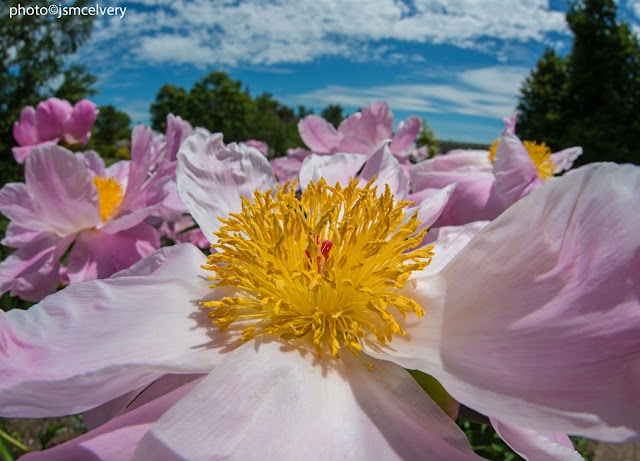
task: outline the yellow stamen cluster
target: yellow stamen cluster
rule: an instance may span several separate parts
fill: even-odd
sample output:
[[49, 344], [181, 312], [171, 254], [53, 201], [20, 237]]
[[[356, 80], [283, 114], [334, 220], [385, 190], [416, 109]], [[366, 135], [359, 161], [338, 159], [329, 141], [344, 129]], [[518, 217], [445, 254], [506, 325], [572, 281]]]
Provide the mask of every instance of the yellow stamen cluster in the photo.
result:
[[388, 186], [379, 197], [372, 180], [363, 187], [358, 187], [358, 180], [352, 179], [347, 187], [330, 186], [322, 179], [317, 183], [311, 183], [298, 199], [292, 184], [277, 189], [276, 194], [255, 192], [253, 202], [243, 197], [242, 211], [220, 221], [224, 224], [215, 234], [218, 239], [204, 268], [214, 272], [212, 287], [230, 286], [236, 289], [235, 296], [202, 303], [212, 309], [210, 316], [221, 331], [238, 321], [244, 326], [240, 340], [247, 341], [262, 335], [271, 335], [289, 340], [304, 339], [312, 342], [318, 355], [327, 347], [332, 355], [338, 359], [340, 347], [345, 347], [357, 355], [361, 348], [359, 339], [372, 334], [381, 344], [391, 340], [394, 334], [405, 334], [391, 312], [392, 308], [404, 317], [410, 312], [421, 318], [425, 311], [414, 301], [398, 293], [412, 272], [427, 267], [433, 255], [433, 246], [416, 249], [426, 234], [426, 230], [416, 233], [419, 223], [416, 214], [407, 219], [403, 210], [411, 202], [395, 200]]
[[[551, 157], [551, 149], [544, 143], [538, 143], [534, 141], [523, 141], [524, 146], [531, 160], [537, 169], [538, 175], [541, 179], [545, 180], [550, 178], [554, 175], [555, 167]], [[496, 153], [500, 140], [495, 140], [489, 149], [489, 159], [491, 163], [494, 163]]]
[[96, 176], [93, 179], [99, 195], [99, 210], [102, 221], [106, 221], [115, 214], [122, 201], [124, 194], [120, 185], [116, 180], [111, 177], [107, 178]]

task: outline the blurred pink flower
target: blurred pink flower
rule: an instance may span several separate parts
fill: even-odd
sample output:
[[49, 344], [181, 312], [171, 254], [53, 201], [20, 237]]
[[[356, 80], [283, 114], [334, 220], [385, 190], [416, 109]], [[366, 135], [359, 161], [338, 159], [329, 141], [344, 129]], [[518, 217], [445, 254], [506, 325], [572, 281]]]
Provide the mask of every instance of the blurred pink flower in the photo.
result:
[[13, 129], [13, 134], [18, 146], [11, 149], [17, 162], [22, 164], [31, 151], [37, 146], [49, 144], [55, 144], [62, 141], [68, 145], [84, 145], [89, 141], [91, 133], [98, 111], [94, 103], [84, 98], [73, 106], [67, 101], [56, 98], [51, 98], [39, 103], [36, 109], [30, 106], [23, 108], [19, 121], [14, 122]]
[[251, 139], [252, 140], [248, 140], [244, 141], [244, 144], [248, 146], [256, 148], [259, 151], [264, 155], [267, 156], [268, 154], [268, 145], [264, 142], [259, 140]]
[[[132, 135], [132, 161], [119, 162], [106, 169], [100, 157], [93, 152], [74, 154], [59, 146], [41, 146], [28, 156], [25, 165], [25, 183], [9, 183], [0, 190], [0, 211], [11, 220], [1, 244], [18, 249], [0, 264], [0, 293], [8, 292], [27, 300], [37, 301], [56, 290], [59, 284], [106, 277], [129, 266], [159, 247], [159, 239], [155, 229], [143, 222], [160, 205], [166, 194], [164, 177], [150, 175], [150, 159], [151, 129], [141, 126], [135, 128]], [[61, 258], [68, 253], [68, 261], [61, 265]]]
[[414, 193], [425, 189], [442, 188], [451, 184], [457, 185], [449, 203], [435, 226], [459, 225], [479, 220], [492, 220], [518, 200], [527, 195], [557, 174], [572, 167], [574, 161], [582, 152], [581, 147], [573, 147], [554, 153], [545, 145], [527, 141], [523, 143], [515, 134], [505, 131], [489, 151], [479, 150], [455, 150], [423, 161], [411, 166], [411, 186]]
[[359, 112], [354, 113], [341, 122], [337, 129], [330, 123], [317, 115], [310, 115], [301, 120], [298, 125], [301, 138], [308, 148], [314, 153], [324, 155], [340, 152], [345, 153], [352, 153], [369, 154], [377, 144], [386, 139], [392, 139], [389, 148], [392, 154], [404, 160], [402, 153], [411, 147], [421, 127], [420, 117], [412, 116], [400, 123], [398, 131], [393, 134], [393, 115], [385, 101], [377, 101], [372, 103], [370, 107], [365, 107]]
[[[640, 216], [629, 212], [639, 207], [640, 167], [599, 164], [581, 168], [540, 188], [481, 229], [441, 231], [442, 243], [430, 266], [401, 265], [389, 273], [389, 289], [370, 285], [382, 273], [361, 271], [370, 262], [384, 263], [409, 256], [412, 224], [401, 228], [396, 251], [380, 250], [379, 232], [387, 232], [400, 215], [388, 215], [390, 225], [372, 225], [377, 208], [346, 215], [331, 207], [330, 225], [313, 227], [320, 233], [343, 216], [351, 228], [365, 232], [344, 245], [361, 245], [358, 251], [341, 252], [340, 242], [319, 245], [322, 238], [295, 240], [295, 223], [324, 203], [312, 193], [302, 214], [289, 193], [290, 205], [261, 192], [275, 188], [273, 171], [263, 155], [243, 145], [224, 145], [219, 136], [194, 135], [186, 140], [179, 155], [178, 186], [183, 201], [220, 253], [209, 260], [189, 243], [162, 249], [108, 280], [74, 284], [26, 311], [0, 312], [0, 415], [11, 417], [41, 417], [82, 412], [119, 398], [123, 411], [105, 425], [50, 452], [68, 460], [89, 451], [96, 459], [250, 459], [258, 453], [261, 458], [296, 459], [306, 450], [316, 459], [420, 459], [428, 452], [430, 461], [478, 460], [461, 431], [404, 369], [420, 370], [433, 376], [460, 402], [491, 417], [499, 432], [519, 451], [541, 461], [580, 460], [562, 433], [580, 434], [600, 440], [623, 441], [639, 437], [640, 425], [638, 354], [640, 343], [638, 238], [629, 230], [640, 226]], [[356, 322], [330, 322], [318, 335], [304, 330], [306, 316], [293, 323], [286, 299], [297, 299], [296, 307], [323, 305], [329, 317]], [[168, 374], [193, 374], [185, 386], [174, 383], [125, 410], [140, 388]], [[373, 288], [386, 294], [380, 320], [369, 320], [366, 300], [377, 295]], [[324, 280], [321, 270], [357, 262], [346, 280]], [[251, 221], [247, 227], [217, 219], [241, 214]], [[323, 304], [334, 291], [355, 305]], [[404, 317], [390, 307], [418, 312], [422, 305], [424, 318]], [[275, 203], [283, 221], [258, 211]], [[207, 304], [222, 332], [214, 328], [201, 303]], [[205, 267], [231, 276], [208, 279]], [[255, 325], [250, 314], [276, 316]], [[319, 344], [333, 351], [319, 357], [313, 346]], [[258, 237], [269, 235], [277, 241], [273, 249]], [[386, 191], [378, 211], [391, 203]], [[345, 349], [362, 350], [358, 357]]]

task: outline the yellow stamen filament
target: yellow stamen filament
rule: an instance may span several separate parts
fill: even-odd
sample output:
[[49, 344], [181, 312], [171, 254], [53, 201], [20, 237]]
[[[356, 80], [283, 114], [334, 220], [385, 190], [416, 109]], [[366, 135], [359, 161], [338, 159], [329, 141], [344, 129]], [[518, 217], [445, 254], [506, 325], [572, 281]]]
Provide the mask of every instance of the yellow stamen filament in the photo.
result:
[[[523, 141], [524, 146], [531, 160], [535, 166], [539, 177], [544, 180], [551, 178], [554, 175], [555, 167], [551, 157], [551, 149], [544, 143], [538, 143], [534, 141]], [[491, 163], [495, 163], [495, 156], [500, 140], [495, 140], [489, 148], [489, 159]]]
[[534, 141], [524, 141], [523, 143], [528, 153], [538, 172], [539, 177], [544, 180], [551, 178], [554, 174], [555, 166], [551, 158], [551, 149], [544, 143], [538, 143]]
[[394, 334], [405, 334], [391, 311], [395, 311], [404, 317], [411, 311], [418, 317], [425, 315], [422, 307], [399, 292], [413, 271], [421, 270], [429, 264], [433, 255], [433, 246], [415, 249], [423, 240], [426, 230], [416, 233], [419, 223], [416, 213], [405, 222], [404, 208], [411, 202], [395, 201], [389, 187], [379, 196], [372, 180], [361, 189], [353, 178], [347, 187], [329, 186], [322, 178], [317, 184], [311, 183], [299, 199], [292, 184], [288, 184], [272, 193], [255, 192], [253, 202], [243, 197], [242, 211], [220, 219], [223, 224], [216, 234], [218, 239], [204, 268], [212, 271], [212, 287], [232, 286], [236, 289], [235, 295], [202, 304], [212, 309], [210, 316], [221, 331], [240, 320], [243, 329], [240, 340], [247, 341], [262, 335], [271, 335], [289, 340], [297, 339], [311, 341], [319, 357], [326, 347], [335, 358], [340, 358], [339, 351], [343, 346], [357, 355], [362, 348], [359, 339], [372, 335], [380, 344], [391, 340]]
[[96, 176], [93, 179], [99, 195], [99, 210], [102, 221], [106, 221], [114, 215], [121, 203], [124, 195], [123, 191], [119, 183], [115, 179]]

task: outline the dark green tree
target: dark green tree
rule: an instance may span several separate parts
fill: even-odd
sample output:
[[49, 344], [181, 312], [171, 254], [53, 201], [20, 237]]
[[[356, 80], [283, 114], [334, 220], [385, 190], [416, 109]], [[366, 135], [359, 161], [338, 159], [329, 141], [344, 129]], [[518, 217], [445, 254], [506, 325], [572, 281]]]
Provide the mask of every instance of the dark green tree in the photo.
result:
[[131, 119], [127, 113], [119, 110], [111, 105], [99, 106], [99, 112], [93, 129], [90, 143], [88, 147], [95, 150], [104, 157], [110, 158], [114, 157], [119, 147], [124, 147], [129, 141], [131, 133]]
[[187, 120], [196, 125], [205, 127], [210, 130], [223, 133], [226, 142], [233, 141], [241, 141], [255, 137], [250, 125], [255, 108], [255, 104], [247, 89], [242, 90], [242, 82], [231, 79], [225, 72], [213, 72], [195, 83], [189, 94], [189, 116]]
[[628, 25], [616, 19], [617, 7], [614, 0], [576, 0], [571, 2], [566, 16], [568, 24], [574, 35], [572, 49], [565, 59], [547, 50], [529, 77], [522, 85], [519, 106], [521, 116], [517, 130], [523, 137], [547, 142], [554, 150], [573, 145], [581, 145], [584, 150], [584, 155], [577, 160], [579, 164], [603, 160], [640, 163], [640, 146], [637, 142], [637, 134], [640, 127], [640, 112], [636, 109], [640, 103], [640, 44]]
[[270, 93], [264, 93], [253, 99], [247, 87], [243, 87], [241, 82], [232, 79], [224, 72], [212, 72], [194, 84], [190, 91], [174, 85], [163, 85], [150, 109], [151, 113], [152, 126], [155, 130], [164, 131], [166, 127], [166, 116], [170, 113], [179, 115], [195, 126], [201, 126], [213, 132], [222, 132], [226, 142], [256, 139], [266, 142], [269, 147], [270, 154], [274, 156], [284, 155], [288, 148], [301, 146], [302, 142], [298, 134], [297, 122], [311, 112], [303, 106], [299, 106], [296, 111], [274, 99]]
[[521, 88], [520, 102], [518, 108], [520, 113], [517, 126], [518, 134], [524, 139], [529, 139], [547, 143], [556, 146], [564, 136], [563, 113], [566, 109], [568, 92], [567, 85], [567, 60], [557, 55], [552, 49], [548, 48], [537, 63], [536, 67], [525, 80]]
[[161, 87], [156, 96], [155, 101], [151, 104], [150, 111], [152, 128], [157, 131], [164, 132], [166, 129], [166, 116], [170, 113], [177, 115], [188, 120], [191, 115], [188, 104], [189, 96], [187, 92], [182, 88], [171, 84], [166, 84]]
[[338, 104], [329, 104], [321, 113], [321, 117], [333, 124], [337, 128], [344, 118], [343, 107]]
[[420, 131], [417, 136], [415, 141], [417, 147], [427, 146], [430, 157], [438, 153], [440, 149], [439, 143], [435, 133], [430, 127], [425, 119], [423, 119]]
[[97, 94], [97, 90], [92, 87], [97, 82], [97, 77], [89, 73], [85, 66], [73, 65], [62, 71], [62, 83], [54, 93], [54, 96], [75, 103], [84, 98]]

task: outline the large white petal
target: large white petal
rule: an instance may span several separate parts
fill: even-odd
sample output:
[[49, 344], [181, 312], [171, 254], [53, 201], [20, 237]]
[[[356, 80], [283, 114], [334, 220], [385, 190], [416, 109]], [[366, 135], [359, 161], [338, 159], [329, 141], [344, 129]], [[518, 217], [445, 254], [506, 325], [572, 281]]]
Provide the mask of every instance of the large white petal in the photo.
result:
[[434, 461], [478, 460], [461, 431], [402, 368], [390, 363], [362, 357], [356, 358], [346, 351], [341, 362], [331, 359], [320, 361], [311, 353], [275, 341], [268, 343], [250, 343], [234, 351], [198, 386], [164, 415], [141, 442], [133, 460], [233, 460], [262, 459], [297, 460], [302, 457], [312, 460], [426, 459]]
[[219, 335], [198, 302], [213, 297], [205, 272], [199, 266], [205, 262], [205, 256], [192, 245], [185, 244], [159, 251], [165, 258], [163, 265], [156, 265], [160, 257], [151, 254], [151, 263], [143, 261], [117, 278], [74, 284], [47, 298], [27, 311], [13, 310], [6, 313], [0, 311], [0, 415], [12, 417], [41, 417], [77, 413], [97, 406], [150, 382], [167, 373], [202, 373], [211, 370], [224, 351], [213, 346], [223, 346], [226, 340]]

